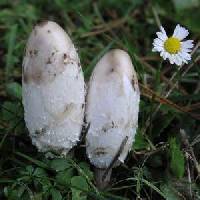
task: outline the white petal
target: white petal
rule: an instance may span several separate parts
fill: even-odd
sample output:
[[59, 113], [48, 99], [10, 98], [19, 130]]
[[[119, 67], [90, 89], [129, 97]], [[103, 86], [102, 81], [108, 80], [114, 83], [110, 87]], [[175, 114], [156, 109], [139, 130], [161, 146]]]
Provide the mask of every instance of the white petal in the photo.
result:
[[187, 61], [182, 53], [183, 52], [179, 52], [178, 54], [181, 59], [183, 63], [187, 63]]
[[155, 51], [159, 52], [164, 50], [163, 47], [157, 46], [156, 45], [153, 49], [154, 53]]
[[164, 41], [168, 38], [167, 35], [161, 32], [157, 32], [156, 34], [160, 40], [161, 39], [163, 41]]
[[161, 26], [160, 28], [161, 32], [167, 36], [167, 35], [164, 28]]
[[178, 24], [175, 28], [173, 35], [173, 36], [177, 36], [177, 35], [179, 31], [180, 25]]
[[193, 50], [192, 49], [186, 48], [182, 48], [183, 49], [180, 51], [184, 52], [189, 53]]
[[193, 45], [193, 40], [188, 40], [181, 42], [182, 49], [183, 48], [193, 48], [194, 44]]
[[156, 46], [163, 46], [164, 44], [164, 42], [158, 38], [156, 38], [155, 40], [154, 38], [153, 45]]
[[160, 51], [160, 56], [163, 57], [165, 52], [163, 50], [161, 53]]
[[168, 52], [164, 52], [163, 57], [163, 58], [165, 61], [168, 57], [169, 59], [170, 54]]
[[181, 52], [181, 56], [186, 60], [191, 60], [191, 55], [190, 54], [185, 52]]
[[162, 56], [165, 61], [169, 56], [169, 53], [163, 50], [160, 54], [161, 58]]
[[170, 64], [174, 64], [174, 59], [173, 55], [170, 55], [169, 59], [170, 63]]
[[161, 58], [162, 56], [165, 61], [166, 59], [166, 53], [167, 52], [163, 51], [160, 53]]
[[174, 60], [176, 65], [181, 66], [183, 62], [183, 60], [179, 54], [175, 54]]
[[153, 48], [152, 51], [153, 52], [157, 52], [157, 49]]
[[187, 37], [189, 33], [189, 31], [183, 27], [182, 27], [178, 24], [175, 29], [173, 35], [173, 37], [175, 37], [181, 40]]

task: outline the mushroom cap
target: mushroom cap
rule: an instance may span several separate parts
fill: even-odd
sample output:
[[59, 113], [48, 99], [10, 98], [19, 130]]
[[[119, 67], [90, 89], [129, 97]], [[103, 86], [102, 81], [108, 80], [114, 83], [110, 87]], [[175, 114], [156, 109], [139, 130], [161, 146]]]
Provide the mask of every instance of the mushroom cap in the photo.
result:
[[61, 153], [66, 153], [79, 141], [84, 115], [85, 92], [84, 83], [84, 79], [78, 55], [73, 43], [67, 34], [56, 22], [46, 21], [35, 26], [27, 42], [25, 54], [23, 61], [23, 70], [22, 81], [24, 113], [26, 125], [29, 131], [33, 144], [35, 144], [40, 151], [47, 151], [51, 150], [60, 152]]
[[[90, 79], [86, 105], [86, 120], [88, 124], [90, 124], [88, 132], [86, 136], [86, 148], [88, 156], [92, 164], [98, 168], [107, 168], [113, 160], [116, 155], [121, 151], [118, 160], [123, 162], [132, 146], [138, 124], [138, 118], [140, 95], [137, 76], [129, 56], [125, 51], [117, 49], [110, 51], [102, 57], [95, 67]], [[126, 137], [127, 141], [123, 147], [121, 146]]]

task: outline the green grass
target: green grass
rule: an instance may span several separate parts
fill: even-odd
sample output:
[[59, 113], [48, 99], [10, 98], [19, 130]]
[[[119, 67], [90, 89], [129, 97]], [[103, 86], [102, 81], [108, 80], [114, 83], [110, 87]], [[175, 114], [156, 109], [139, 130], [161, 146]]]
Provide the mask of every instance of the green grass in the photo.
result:
[[[178, 22], [189, 29], [190, 33], [189, 37], [197, 44], [200, 37], [200, 0], [173, 0], [169, 1], [159, 0], [125, 0], [121, 1], [115, 0], [102, 0], [98, 1], [86, 0], [55, 0], [51, 1], [27, 0], [12, 1], [8, 0], [0, 0], [0, 7], [0, 150], [0, 199], [43, 200], [51, 199], [55, 200], [68, 199], [78, 200], [89, 199], [136, 199], [159, 200], [200, 199], [200, 152], [199, 138], [200, 130], [200, 70], [199, 66], [200, 50], [196, 49], [192, 57], [192, 61], [179, 70], [177, 66], [172, 66], [167, 62], [163, 62], [157, 53], [152, 53], [152, 43], [160, 23], [164, 26], [167, 32], [171, 33]], [[141, 94], [139, 125], [135, 143], [124, 164], [114, 169], [112, 181], [107, 189], [101, 192], [95, 187], [93, 169], [85, 155], [85, 149], [80, 145], [76, 147], [74, 157], [48, 159], [32, 145], [23, 118], [23, 109], [21, 101], [21, 68], [25, 45], [28, 37], [34, 25], [44, 19], [56, 21], [67, 31], [78, 49], [85, 77], [88, 81], [93, 68], [97, 62], [109, 49], [118, 48], [126, 50], [131, 57], [139, 78]]]

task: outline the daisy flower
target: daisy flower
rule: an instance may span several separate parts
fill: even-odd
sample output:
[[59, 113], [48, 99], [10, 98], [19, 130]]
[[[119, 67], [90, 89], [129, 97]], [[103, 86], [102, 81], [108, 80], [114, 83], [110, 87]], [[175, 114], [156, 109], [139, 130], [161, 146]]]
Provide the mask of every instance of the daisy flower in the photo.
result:
[[189, 31], [183, 27], [182, 27], [178, 24], [175, 28], [173, 35], [170, 37], [168, 37], [166, 33], [164, 28], [161, 25], [160, 30], [161, 31], [156, 33], [157, 37], [153, 42], [153, 47], [152, 51], [156, 52], [160, 52], [160, 56], [163, 57], [164, 60], [169, 59], [170, 63], [173, 64], [180, 66], [185, 63], [187, 64], [190, 59], [191, 61], [191, 56], [190, 54], [192, 50], [193, 46], [193, 40], [188, 40], [182, 41], [188, 36], [189, 32]]

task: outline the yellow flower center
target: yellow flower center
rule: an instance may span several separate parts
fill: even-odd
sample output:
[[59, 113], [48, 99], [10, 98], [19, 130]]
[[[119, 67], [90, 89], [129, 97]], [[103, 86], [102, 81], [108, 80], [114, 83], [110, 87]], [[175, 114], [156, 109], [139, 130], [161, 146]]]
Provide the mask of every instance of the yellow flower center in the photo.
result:
[[171, 54], [175, 54], [179, 52], [181, 48], [181, 44], [180, 40], [174, 37], [171, 37], [167, 39], [164, 43], [164, 47], [167, 52]]

